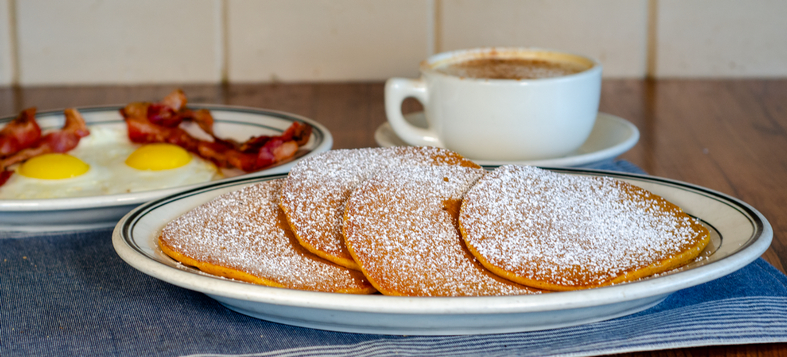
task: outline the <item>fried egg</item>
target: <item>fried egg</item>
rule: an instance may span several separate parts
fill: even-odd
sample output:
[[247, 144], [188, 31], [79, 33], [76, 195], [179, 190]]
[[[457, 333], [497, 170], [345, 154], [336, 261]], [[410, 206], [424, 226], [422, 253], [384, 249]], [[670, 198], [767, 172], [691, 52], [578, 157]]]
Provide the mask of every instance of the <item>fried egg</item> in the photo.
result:
[[45, 154], [30, 159], [16, 167], [16, 171], [4, 185], [0, 186], [0, 199], [35, 199], [92, 196], [145, 191], [193, 184], [222, 178], [215, 165], [193, 154], [178, 146], [169, 144], [151, 144], [141, 145], [132, 143], [127, 137], [125, 129], [118, 127], [107, 127], [97, 126], [90, 128], [90, 135], [81, 139], [78, 147], [65, 154]]

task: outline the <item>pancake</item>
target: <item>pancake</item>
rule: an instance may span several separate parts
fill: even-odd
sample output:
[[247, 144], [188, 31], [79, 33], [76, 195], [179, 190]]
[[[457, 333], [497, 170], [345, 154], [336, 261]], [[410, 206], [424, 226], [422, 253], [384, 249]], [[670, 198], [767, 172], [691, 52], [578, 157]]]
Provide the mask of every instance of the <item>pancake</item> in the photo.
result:
[[498, 277], [483, 267], [465, 247], [457, 226], [457, 218], [463, 194], [484, 174], [484, 170], [458, 166], [426, 166], [422, 167], [404, 167], [383, 172], [365, 181], [354, 190], [346, 205], [343, 229], [348, 250], [370, 282], [383, 294], [402, 296], [485, 296], [531, 294], [537, 291]]
[[291, 227], [301, 245], [316, 255], [340, 265], [353, 269], [360, 269], [344, 245], [341, 228], [345, 203], [356, 186], [372, 175], [393, 168], [411, 166], [433, 166], [454, 165], [478, 168], [478, 165], [449, 150], [430, 147], [392, 147], [390, 148], [374, 148], [333, 150], [300, 161], [292, 168], [282, 192], [280, 207], [284, 210]]
[[342, 267], [311, 254], [300, 246], [294, 237], [278, 204], [281, 186], [285, 183], [283, 178], [248, 186], [240, 190], [224, 194], [209, 202], [195, 208], [167, 224], [163, 229], [159, 238], [159, 245], [164, 253], [183, 264], [192, 266], [211, 274], [262, 285], [313, 291], [366, 294], [376, 291], [359, 272]]
[[499, 275], [528, 286], [550, 290], [571, 290], [591, 288], [632, 281], [678, 267], [697, 257], [710, 240], [709, 231], [677, 206], [646, 190], [613, 178], [561, 174], [532, 167], [508, 165], [500, 167], [485, 176], [467, 193], [461, 207], [459, 223], [463, 238], [470, 250], [484, 266]]

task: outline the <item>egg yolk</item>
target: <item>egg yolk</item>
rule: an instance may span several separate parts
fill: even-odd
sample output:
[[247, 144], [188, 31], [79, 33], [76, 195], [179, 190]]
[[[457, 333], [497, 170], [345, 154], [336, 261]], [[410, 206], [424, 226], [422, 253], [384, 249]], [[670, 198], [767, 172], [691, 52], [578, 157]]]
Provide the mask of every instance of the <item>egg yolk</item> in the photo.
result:
[[177, 168], [185, 165], [192, 160], [191, 154], [181, 147], [173, 144], [158, 143], [156, 144], [149, 144], [139, 148], [129, 155], [125, 162], [130, 167], [141, 170], [150, 170], [157, 171]]
[[18, 170], [21, 175], [32, 178], [52, 180], [66, 179], [82, 175], [88, 171], [90, 166], [81, 160], [73, 156], [67, 154], [53, 153], [36, 156], [23, 163]]

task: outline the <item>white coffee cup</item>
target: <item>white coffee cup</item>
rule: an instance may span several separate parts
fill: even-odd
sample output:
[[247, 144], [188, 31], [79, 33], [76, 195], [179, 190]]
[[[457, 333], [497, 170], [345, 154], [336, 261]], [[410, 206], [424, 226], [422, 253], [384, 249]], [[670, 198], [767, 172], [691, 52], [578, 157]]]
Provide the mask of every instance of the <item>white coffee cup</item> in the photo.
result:
[[[557, 51], [529, 48], [481, 48], [441, 53], [430, 57], [420, 65], [421, 79], [390, 78], [385, 86], [385, 103], [387, 118], [394, 132], [408, 144], [418, 146], [436, 146], [455, 151], [471, 159], [503, 161], [537, 160], [564, 156], [578, 149], [588, 137], [594, 125], [597, 114], [600, 95], [602, 66], [591, 58]], [[447, 65], [485, 58], [510, 59], [529, 59], [578, 66], [581, 71], [576, 73], [537, 79], [497, 79], [464, 77], [446, 73]], [[406, 121], [401, 112], [401, 102], [408, 97], [414, 97], [423, 104], [428, 128], [417, 127]]]

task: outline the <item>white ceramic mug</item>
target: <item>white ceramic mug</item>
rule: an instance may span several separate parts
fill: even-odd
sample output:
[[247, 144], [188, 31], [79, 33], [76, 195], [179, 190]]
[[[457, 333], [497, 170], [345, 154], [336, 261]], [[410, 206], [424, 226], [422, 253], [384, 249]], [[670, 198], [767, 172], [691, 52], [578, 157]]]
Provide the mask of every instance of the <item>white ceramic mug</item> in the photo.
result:
[[[441, 53], [430, 57], [420, 65], [421, 79], [390, 78], [385, 86], [385, 103], [387, 118], [394, 132], [409, 145], [443, 147], [457, 152], [471, 159], [505, 161], [538, 160], [564, 156], [579, 148], [589, 136], [596, 119], [600, 95], [602, 67], [598, 62], [587, 57], [549, 50], [526, 48], [481, 48]], [[488, 57], [501, 58], [522, 58], [567, 63], [580, 66], [585, 69], [577, 73], [541, 79], [497, 79], [458, 77], [435, 70], [447, 64]], [[401, 102], [408, 97], [414, 97], [424, 105], [428, 128], [417, 127], [406, 121], [401, 112]]]

